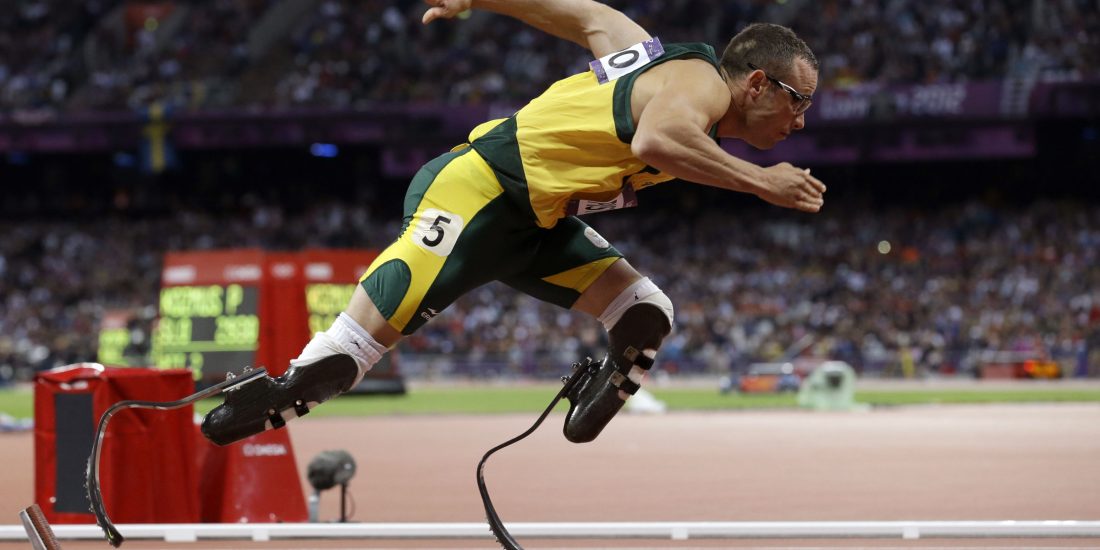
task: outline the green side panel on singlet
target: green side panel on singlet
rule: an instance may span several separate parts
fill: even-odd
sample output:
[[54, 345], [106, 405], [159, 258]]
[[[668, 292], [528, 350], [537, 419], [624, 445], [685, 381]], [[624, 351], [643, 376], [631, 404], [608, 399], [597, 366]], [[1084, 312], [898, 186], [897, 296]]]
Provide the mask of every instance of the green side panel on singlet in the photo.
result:
[[503, 121], [471, 144], [471, 148], [484, 158], [496, 176], [507, 197], [533, 219], [535, 218], [528, 199], [528, 191], [524, 168], [519, 151], [516, 120], [514, 116]]

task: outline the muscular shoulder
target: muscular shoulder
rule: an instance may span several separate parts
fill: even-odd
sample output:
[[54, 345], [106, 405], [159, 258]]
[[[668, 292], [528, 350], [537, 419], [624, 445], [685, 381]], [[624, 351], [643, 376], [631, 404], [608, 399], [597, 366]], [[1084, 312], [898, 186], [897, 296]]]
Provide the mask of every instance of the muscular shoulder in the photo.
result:
[[691, 58], [672, 60], [655, 67], [640, 76], [634, 86], [631, 97], [631, 107], [635, 122], [654, 97], [665, 95], [677, 97], [680, 101], [689, 103], [691, 108], [707, 114], [709, 118], [716, 120], [725, 112], [729, 105], [730, 97], [729, 89], [714, 65], [704, 59]]

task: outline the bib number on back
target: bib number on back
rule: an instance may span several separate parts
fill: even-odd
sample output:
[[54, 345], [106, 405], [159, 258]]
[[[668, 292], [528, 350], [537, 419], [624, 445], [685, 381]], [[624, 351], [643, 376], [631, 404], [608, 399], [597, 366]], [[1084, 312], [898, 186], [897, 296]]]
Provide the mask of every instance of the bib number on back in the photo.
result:
[[654, 37], [619, 52], [615, 52], [590, 62], [590, 68], [595, 74], [600, 84], [605, 84], [633, 72], [646, 65], [663, 54], [664, 50], [658, 38]]

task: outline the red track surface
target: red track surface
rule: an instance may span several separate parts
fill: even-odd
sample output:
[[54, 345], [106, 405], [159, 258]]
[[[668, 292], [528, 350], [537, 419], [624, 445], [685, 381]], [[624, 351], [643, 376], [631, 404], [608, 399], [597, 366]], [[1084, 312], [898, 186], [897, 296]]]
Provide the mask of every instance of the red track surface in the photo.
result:
[[[777, 521], [916, 520], [1100, 520], [1100, 404], [1061, 405], [904, 407], [852, 414], [796, 412], [682, 413], [659, 416], [620, 416], [594, 444], [571, 445], [560, 435], [561, 415], [556, 415], [528, 439], [495, 455], [487, 466], [487, 482], [504, 521]], [[476, 522], [484, 520], [473, 471], [483, 451], [527, 428], [534, 415], [499, 416], [426, 416], [361, 419], [302, 419], [290, 425], [302, 478], [309, 459], [324, 449], [345, 448], [357, 459], [358, 473], [351, 483], [356, 522]], [[1100, 548], [1100, 539], [833, 540], [520, 540], [528, 550], [556, 548], [903, 548], [926, 547], [975, 548]], [[16, 524], [18, 511], [33, 499], [33, 437], [29, 434], [2, 434], [0, 460], [0, 523]], [[201, 541], [195, 544], [131, 541], [123, 548], [494, 548], [486, 527], [487, 540], [409, 541]], [[323, 496], [321, 518], [334, 519], [339, 513], [334, 491]], [[109, 548], [105, 542], [63, 541], [65, 548]], [[0, 549], [27, 547], [25, 543], [0, 543]]]

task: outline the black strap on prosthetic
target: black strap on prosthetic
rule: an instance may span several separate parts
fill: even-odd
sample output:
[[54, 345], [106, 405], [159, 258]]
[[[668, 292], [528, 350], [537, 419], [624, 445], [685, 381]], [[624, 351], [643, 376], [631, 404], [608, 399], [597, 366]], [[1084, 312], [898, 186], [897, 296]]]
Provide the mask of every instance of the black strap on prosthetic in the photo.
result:
[[[281, 412], [272, 409], [267, 413], [273, 429], [278, 429], [284, 427], [286, 424], [286, 419], [283, 417]], [[309, 407], [301, 400], [296, 400], [293, 406], [296, 416], [300, 418], [310, 412]]]
[[[654, 365], [654, 359], [645, 355], [633, 347], [629, 346], [623, 352], [624, 358], [645, 370], [649, 370]], [[657, 340], [656, 345], [659, 345], [664, 336], [668, 334], [666, 330]]]
[[650, 370], [654, 364], [654, 359], [645, 355], [641, 350], [648, 349], [657, 350], [665, 337], [671, 332], [671, 326], [667, 314], [657, 306], [647, 303], [638, 303], [627, 309], [609, 332], [609, 357], [613, 360], [617, 370], [611, 376], [610, 381], [614, 386], [633, 396], [640, 389], [639, 385], [627, 377], [634, 365], [646, 371]]
[[632, 395], [633, 395], [640, 389], [640, 385], [630, 379], [620, 371], [617, 371], [612, 373], [609, 380], [611, 384], [620, 390]]

